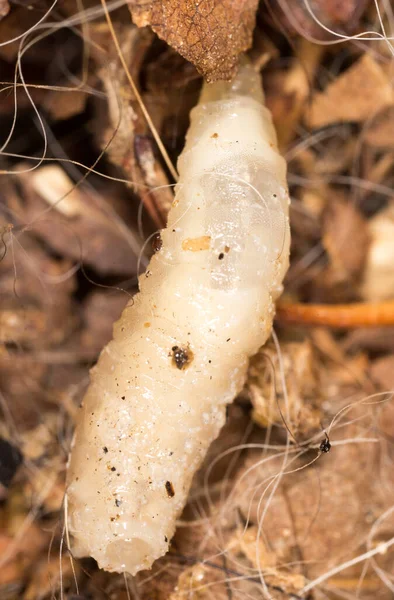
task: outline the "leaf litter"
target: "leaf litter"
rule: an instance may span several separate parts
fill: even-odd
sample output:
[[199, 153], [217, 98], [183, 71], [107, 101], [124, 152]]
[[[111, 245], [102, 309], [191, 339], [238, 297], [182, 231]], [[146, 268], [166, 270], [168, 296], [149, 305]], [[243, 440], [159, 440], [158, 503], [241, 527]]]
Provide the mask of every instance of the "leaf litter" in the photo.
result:
[[[241, 53], [249, 48], [251, 58], [262, 70], [266, 98], [277, 128], [281, 148], [288, 161], [292, 208], [292, 257], [276, 327], [277, 338], [252, 359], [245, 388], [228, 412], [227, 423], [196, 478], [169, 554], [134, 580], [99, 571], [93, 560], [73, 561], [68, 553], [62, 518], [65, 469], [75, 415], [88, 381], [88, 370], [111, 335], [112, 324], [136, 289], [137, 275], [143, 271], [152, 250], [148, 239], [164, 222], [175, 182], [160, 153], [122, 66], [101, 4], [62, 1], [40, 22], [50, 4], [15, 2], [1, 4], [0, 39], [2, 148], [0, 302], [0, 526], [0, 596], [3, 600], [44, 598], [157, 600], [253, 598], [392, 598], [393, 587], [393, 469], [394, 413], [392, 396], [394, 349], [393, 189], [394, 185], [392, 62], [391, 33], [394, 19], [387, 4], [357, 0], [307, 3], [290, 0], [258, 5], [254, 0], [189, 2], [155, 1], [108, 4], [114, 30], [134, 82], [173, 163], [182, 147], [191, 107], [196, 103], [203, 75], [210, 80], [232, 78]], [[304, 311], [288, 324], [283, 306]], [[331, 309], [329, 325], [322, 320], [319, 305]], [[357, 326], [350, 325], [355, 306], [359, 308]], [[385, 320], [378, 308], [385, 302]]]

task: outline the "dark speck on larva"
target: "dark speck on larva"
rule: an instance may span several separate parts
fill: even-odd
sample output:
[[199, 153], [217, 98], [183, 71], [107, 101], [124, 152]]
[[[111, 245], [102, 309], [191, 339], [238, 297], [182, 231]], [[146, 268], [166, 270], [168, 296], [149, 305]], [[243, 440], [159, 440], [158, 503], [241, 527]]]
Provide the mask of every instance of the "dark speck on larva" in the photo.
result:
[[172, 346], [172, 361], [174, 365], [180, 370], [185, 370], [189, 366], [192, 361], [194, 356], [192, 352], [189, 347]]
[[175, 493], [175, 491], [173, 485], [170, 481], [166, 481], [165, 486], [168, 497], [170, 498], [174, 497]]
[[159, 251], [162, 247], [163, 244], [161, 236], [159, 232], [155, 234], [152, 239], [152, 248], [155, 253]]

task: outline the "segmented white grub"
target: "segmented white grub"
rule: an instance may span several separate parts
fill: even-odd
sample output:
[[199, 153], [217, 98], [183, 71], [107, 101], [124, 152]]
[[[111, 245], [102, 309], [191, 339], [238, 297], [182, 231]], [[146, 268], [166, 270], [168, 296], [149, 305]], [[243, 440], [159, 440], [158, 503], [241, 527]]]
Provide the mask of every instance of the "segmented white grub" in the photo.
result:
[[131, 301], [114, 327], [114, 338], [104, 349], [91, 374], [91, 380], [78, 421], [69, 467], [67, 487], [68, 528], [72, 538], [72, 550], [75, 556], [92, 555], [103, 569], [133, 574], [152, 565], [153, 561], [166, 552], [175, 529], [175, 523], [185, 504], [192, 478], [225, 421], [225, 409], [243, 386], [249, 359], [267, 339], [271, 331], [274, 307], [288, 263], [289, 246], [288, 199], [285, 162], [278, 153], [270, 113], [264, 106], [260, 77], [250, 66], [243, 66], [233, 83], [205, 84], [198, 106], [191, 112], [191, 123], [185, 146], [178, 163], [180, 178], [167, 226], [161, 233], [161, 244], [140, 281], [140, 293]]

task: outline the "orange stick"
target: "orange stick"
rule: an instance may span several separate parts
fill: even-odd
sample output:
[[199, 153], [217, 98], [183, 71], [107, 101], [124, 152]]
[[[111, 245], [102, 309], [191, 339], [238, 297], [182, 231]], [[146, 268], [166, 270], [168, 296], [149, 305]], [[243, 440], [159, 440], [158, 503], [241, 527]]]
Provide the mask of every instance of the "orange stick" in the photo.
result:
[[276, 319], [280, 322], [313, 325], [323, 325], [338, 328], [347, 328], [366, 327], [394, 325], [394, 301], [371, 303], [340, 304], [334, 305], [293, 303], [279, 302], [277, 306]]

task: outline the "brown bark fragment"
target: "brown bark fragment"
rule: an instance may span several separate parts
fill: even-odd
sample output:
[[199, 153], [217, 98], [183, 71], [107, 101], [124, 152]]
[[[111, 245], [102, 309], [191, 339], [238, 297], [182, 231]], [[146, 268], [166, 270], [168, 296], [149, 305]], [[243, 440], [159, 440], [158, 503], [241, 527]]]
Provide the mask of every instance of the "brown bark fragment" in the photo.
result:
[[237, 70], [238, 55], [250, 47], [255, 23], [255, 14], [258, 2], [254, 0], [202, 0], [198, 1], [186, 0], [129, 0], [129, 5], [134, 22], [140, 27], [150, 25], [153, 31], [188, 60], [193, 63], [201, 74], [209, 81], [213, 81], [223, 79], [230, 80]]

